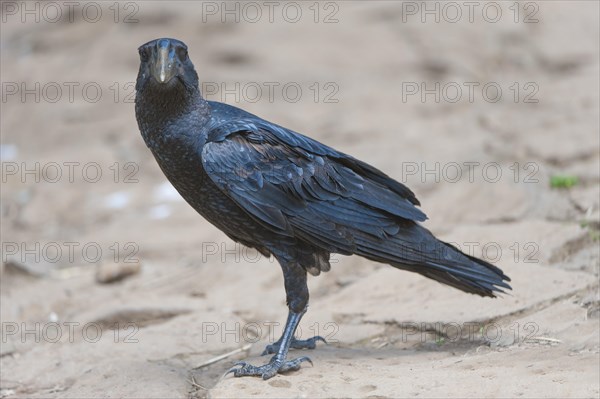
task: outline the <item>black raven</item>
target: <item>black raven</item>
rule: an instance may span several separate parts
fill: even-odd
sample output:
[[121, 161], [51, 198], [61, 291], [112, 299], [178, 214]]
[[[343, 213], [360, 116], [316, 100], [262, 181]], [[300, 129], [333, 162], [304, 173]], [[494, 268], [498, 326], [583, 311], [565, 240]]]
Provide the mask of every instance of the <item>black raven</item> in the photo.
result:
[[308, 305], [307, 273], [317, 275], [330, 269], [329, 254], [357, 255], [401, 269], [414, 272], [469, 293], [490, 297], [511, 287], [504, 281], [511, 281], [500, 269], [482, 260], [472, 257], [437, 239], [417, 222], [426, 221], [426, 215], [416, 206], [421, 205], [411, 190], [370, 165], [307, 137], [224, 103], [207, 101], [201, 96], [198, 77], [184, 43], [176, 39], [160, 38], [139, 46], [140, 66], [136, 86], [135, 112], [141, 134], [165, 175], [186, 201], [199, 213], [233, 240], [278, 260], [282, 269], [289, 313], [282, 338], [266, 348], [265, 353], [276, 353], [267, 364], [257, 367], [241, 361], [231, 371], [236, 376], [261, 376], [265, 380], [280, 372], [298, 370], [302, 362], [311, 360], [305, 356], [290, 360], [286, 359], [289, 348], [314, 348], [319, 336], [305, 341], [293, 338], [296, 328]]

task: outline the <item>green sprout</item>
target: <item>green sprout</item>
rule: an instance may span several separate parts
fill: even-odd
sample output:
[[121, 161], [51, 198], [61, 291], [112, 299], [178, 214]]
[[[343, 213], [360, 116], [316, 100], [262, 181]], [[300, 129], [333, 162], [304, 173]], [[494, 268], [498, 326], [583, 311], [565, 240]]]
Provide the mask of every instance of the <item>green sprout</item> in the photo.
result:
[[578, 179], [576, 176], [560, 175], [553, 175], [550, 179], [550, 186], [553, 188], [570, 188], [578, 184]]

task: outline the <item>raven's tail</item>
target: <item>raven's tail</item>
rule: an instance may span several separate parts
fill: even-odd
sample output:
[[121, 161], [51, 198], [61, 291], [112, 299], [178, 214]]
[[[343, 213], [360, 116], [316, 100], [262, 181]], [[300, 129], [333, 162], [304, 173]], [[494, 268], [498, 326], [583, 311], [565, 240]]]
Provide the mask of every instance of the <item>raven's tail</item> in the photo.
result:
[[414, 224], [407, 232], [384, 241], [368, 239], [364, 236], [359, 241], [359, 250], [357, 254], [376, 261], [389, 264], [396, 268], [411, 271], [466, 292], [486, 297], [496, 297], [495, 293], [505, 293], [503, 289], [513, 289], [507, 282], [511, 280], [501, 269], [485, 261], [466, 254], [449, 244], [435, 238], [429, 231], [418, 224]]
[[[511, 281], [509, 277], [505, 275], [501, 269], [485, 261], [463, 253], [449, 244], [438, 240], [438, 242], [445, 247], [441, 250], [442, 258], [436, 261], [427, 261], [417, 267], [420, 270], [412, 269], [418, 273], [437, 281], [469, 293], [475, 294], [486, 297], [496, 297], [496, 293], [505, 293], [502, 288], [510, 290], [512, 288], [507, 282]], [[403, 269], [403, 265], [392, 264], [392, 266]], [[444, 258], [443, 252], [450, 253]]]

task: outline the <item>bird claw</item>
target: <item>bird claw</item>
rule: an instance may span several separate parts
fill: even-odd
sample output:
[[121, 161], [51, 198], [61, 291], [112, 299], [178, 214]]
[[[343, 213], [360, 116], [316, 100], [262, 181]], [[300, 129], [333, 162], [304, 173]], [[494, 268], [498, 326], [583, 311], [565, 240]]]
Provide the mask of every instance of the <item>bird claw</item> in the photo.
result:
[[[316, 349], [316, 342], [319, 341], [323, 342], [326, 344], [328, 344], [324, 338], [320, 336], [315, 336], [305, 340], [299, 340], [293, 337], [290, 344], [290, 348], [297, 349]], [[263, 357], [264, 355], [277, 353], [280, 347], [280, 340], [274, 343], [266, 346], [265, 350], [261, 354]]]
[[[246, 362], [237, 362], [225, 375], [233, 373], [234, 377], [251, 376], [259, 376], [266, 380], [274, 376], [278, 373], [284, 373], [290, 371], [298, 371], [301, 367], [301, 363], [305, 361], [313, 365], [312, 360], [305, 356], [283, 362], [274, 358], [267, 364], [260, 366], [254, 366]], [[237, 366], [242, 366], [238, 368]]]

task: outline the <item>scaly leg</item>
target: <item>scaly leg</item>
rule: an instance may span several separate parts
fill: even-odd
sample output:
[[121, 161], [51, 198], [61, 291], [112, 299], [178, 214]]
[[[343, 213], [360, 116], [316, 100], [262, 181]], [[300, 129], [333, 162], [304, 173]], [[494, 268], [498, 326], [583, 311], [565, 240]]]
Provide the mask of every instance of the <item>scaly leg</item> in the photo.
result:
[[231, 369], [226, 374], [233, 373], [235, 377], [248, 376], [260, 376], [265, 380], [270, 378], [279, 373], [299, 370], [302, 362], [306, 361], [312, 364], [312, 361], [306, 356], [299, 357], [292, 360], [286, 360], [289, 349], [292, 343], [294, 334], [299, 323], [307, 308], [309, 295], [308, 291], [306, 271], [295, 262], [285, 262], [281, 260], [280, 261], [283, 270], [287, 301], [289, 313], [283, 334], [280, 340], [276, 353], [267, 364], [260, 366], [254, 366], [245, 362], [239, 362]]
[[[327, 341], [323, 337], [319, 336], [315, 336], [311, 338], [304, 340], [298, 340], [293, 335], [289, 348], [294, 349], [316, 349], [316, 341], [321, 341], [327, 344]], [[277, 341], [271, 344], [267, 345], [265, 349], [262, 354], [263, 356], [269, 354], [273, 354], [278, 352], [282, 342], [284, 335]], [[286, 326], [288, 324], [290, 319], [294, 314], [290, 311], [288, 314], [288, 321], [286, 322]]]

